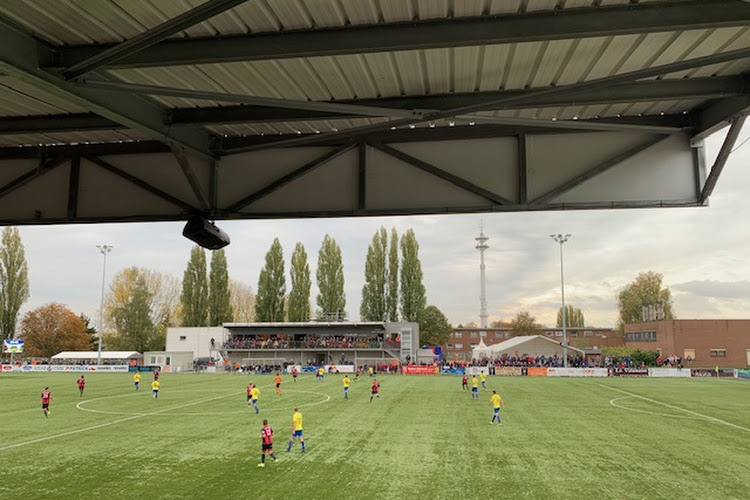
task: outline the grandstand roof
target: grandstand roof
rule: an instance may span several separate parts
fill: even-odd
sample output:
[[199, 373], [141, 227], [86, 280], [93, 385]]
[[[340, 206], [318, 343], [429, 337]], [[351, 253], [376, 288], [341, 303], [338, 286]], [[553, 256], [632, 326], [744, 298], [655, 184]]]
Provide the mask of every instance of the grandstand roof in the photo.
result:
[[[193, 0], [162, 2], [139, 0], [58, 0], [54, 2], [3, 2], [0, 12], [0, 220], [3, 224], [102, 221], [181, 220], [196, 212], [217, 219], [409, 214], [705, 205], [727, 156], [710, 166], [692, 146], [730, 123], [737, 132], [749, 108], [750, 3], [736, 0], [423, 0], [299, 0], [293, 1]], [[727, 152], [737, 139], [730, 133]]]
[[[98, 359], [98, 351], [63, 351], [51, 357], [54, 359], [68, 359], [87, 360]], [[102, 351], [101, 355], [102, 359], [130, 359], [139, 357], [142, 355], [135, 351]]]

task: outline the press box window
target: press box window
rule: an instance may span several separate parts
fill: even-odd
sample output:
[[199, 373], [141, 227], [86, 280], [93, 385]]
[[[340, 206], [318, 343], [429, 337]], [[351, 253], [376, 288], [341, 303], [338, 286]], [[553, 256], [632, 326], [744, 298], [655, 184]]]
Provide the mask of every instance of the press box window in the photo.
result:
[[185, 341], [186, 340], [186, 336], [182, 335], [183, 336], [179, 336], [179, 340], [181, 341]]
[[711, 349], [710, 352], [710, 356], [713, 357], [726, 357], [726, 350], [724, 349]]

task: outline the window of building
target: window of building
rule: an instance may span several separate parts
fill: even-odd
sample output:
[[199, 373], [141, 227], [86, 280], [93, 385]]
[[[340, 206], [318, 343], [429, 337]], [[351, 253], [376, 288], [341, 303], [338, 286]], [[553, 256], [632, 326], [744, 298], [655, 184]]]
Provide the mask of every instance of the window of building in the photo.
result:
[[478, 344], [476, 343], [471, 343], [470, 345], [471, 349], [472, 349], [476, 348]]
[[482, 338], [486, 338], [487, 336], [487, 332], [485, 331], [480, 331], [480, 337]]
[[713, 357], [726, 357], [726, 349], [711, 349], [710, 352], [710, 356]]
[[186, 340], [186, 336], [182, 335], [183, 336], [179, 336], [179, 340], [181, 341], [185, 341]]
[[462, 336], [463, 332], [454, 332], [454, 338], [462, 338]]
[[589, 337], [593, 336], [593, 332], [589, 330], [583, 332], [585, 337]]
[[447, 346], [448, 349], [450, 349], [454, 347], [454, 345], [450, 343], [448, 343]]
[[456, 343], [455, 346], [456, 349], [461, 349], [463, 348], [463, 344], [461, 343]]
[[476, 331], [472, 331], [470, 334], [470, 337], [473, 338], [477, 338], [477, 334], [478, 335]]
[[555, 337], [561, 337], [563, 336], [562, 331], [555, 331]]
[[637, 342], [653, 342], [657, 340], [655, 331], [646, 331], [644, 332], [630, 332], [626, 333], [625, 338], [626, 341]]

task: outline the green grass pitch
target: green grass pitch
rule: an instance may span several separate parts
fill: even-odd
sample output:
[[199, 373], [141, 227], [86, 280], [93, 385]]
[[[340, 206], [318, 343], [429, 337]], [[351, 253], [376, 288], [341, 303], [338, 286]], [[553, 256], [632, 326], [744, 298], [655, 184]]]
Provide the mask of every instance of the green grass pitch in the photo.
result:
[[[491, 426], [490, 391], [480, 391], [479, 403], [460, 389], [460, 378], [451, 376], [382, 376], [382, 399], [369, 403], [370, 380], [367, 376], [352, 384], [350, 400], [344, 400], [340, 376], [327, 375], [323, 383], [306, 374], [296, 383], [285, 375], [282, 396], [275, 396], [271, 376], [192, 374], [163, 374], [159, 400], [151, 398], [151, 374], [144, 374], [139, 393], [134, 392], [131, 374], [88, 374], [85, 397], [79, 398], [75, 374], [7, 374], [0, 376], [0, 498], [235, 499], [396, 499], [401, 498], [512, 499], [750, 499], [750, 385], [747, 381], [686, 379], [560, 379], [491, 377], [486, 384], [504, 397], [503, 426]], [[278, 463], [268, 460], [265, 468], [255, 467], [260, 460], [260, 426], [265, 417], [274, 429]], [[306, 455], [297, 442], [290, 453], [285, 452], [295, 405], [303, 412]], [[246, 407], [245, 386], [252, 379], [262, 390], [259, 415]], [[54, 398], [49, 419], [43, 417], [39, 395], [48, 384]]]

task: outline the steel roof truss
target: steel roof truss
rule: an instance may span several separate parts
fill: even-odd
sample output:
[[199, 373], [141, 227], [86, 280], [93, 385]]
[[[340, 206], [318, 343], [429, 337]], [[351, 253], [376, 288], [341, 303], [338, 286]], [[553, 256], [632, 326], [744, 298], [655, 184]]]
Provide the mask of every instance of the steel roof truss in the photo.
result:
[[497, 205], [512, 205], [516, 203], [470, 182], [462, 178], [438, 168], [424, 161], [402, 152], [396, 149], [381, 143], [370, 143], [372, 147], [397, 159], [463, 189], [488, 200]]
[[746, 117], [745, 115], [734, 118], [717, 157], [712, 167], [709, 175], [701, 191], [698, 201], [699, 205], [704, 205], [709, 196], [711, 195], [727, 161], [732, 151], [744, 124]]
[[124, 57], [133, 55], [177, 33], [228, 10], [246, 1], [247, 0], [209, 0], [204, 3], [132, 38], [103, 50], [96, 54], [65, 69], [62, 73], [66, 79], [72, 79], [94, 70], [108, 65]]
[[624, 161], [652, 147], [670, 137], [671, 136], [658, 136], [648, 140], [643, 143], [632, 148], [605, 161], [572, 179], [531, 201], [530, 204], [535, 205], [543, 205], [579, 186], [585, 182], [610, 169], [618, 165]]
[[[281, 59], [468, 46], [486, 45], [688, 30], [750, 25], [750, 5], [736, 0], [696, 0], [683, 2], [668, 1], [600, 7], [557, 9], [538, 12], [431, 21], [409, 22], [310, 30], [297, 30], [209, 39], [191, 39], [161, 42], [146, 49], [110, 62], [109, 68], [159, 67], [163, 66]], [[98, 54], [102, 48], [89, 46], [60, 48], [61, 55], [59, 64], [69, 68]]]
[[61, 156], [50, 159], [40, 158], [38, 167], [23, 174], [10, 181], [0, 188], [0, 199], [19, 188], [40, 177], [53, 170], [70, 159], [66, 156]]
[[157, 188], [145, 181], [129, 173], [122, 170], [108, 162], [96, 156], [85, 155], [85, 159], [144, 190], [160, 198], [177, 206], [187, 213], [195, 213], [200, 211], [198, 208], [176, 197]]

